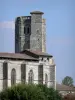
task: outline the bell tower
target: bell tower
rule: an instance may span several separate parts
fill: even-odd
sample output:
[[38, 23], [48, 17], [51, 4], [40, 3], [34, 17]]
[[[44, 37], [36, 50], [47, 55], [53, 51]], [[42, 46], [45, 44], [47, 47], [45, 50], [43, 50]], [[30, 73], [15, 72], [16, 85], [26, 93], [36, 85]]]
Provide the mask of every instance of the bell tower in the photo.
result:
[[38, 11], [32, 11], [34, 12], [30, 12], [31, 16], [21, 16], [16, 18], [15, 23], [15, 52], [17, 53], [22, 51], [26, 49], [35, 50], [43, 52], [46, 52], [46, 36], [45, 23], [45, 19], [42, 18], [42, 15], [45, 13]]
[[31, 28], [31, 16], [20, 16], [22, 17], [17, 17], [15, 23], [15, 52], [17, 53], [22, 51], [26, 49], [30, 49], [30, 42]]
[[42, 45], [42, 38], [43, 40], [42, 33], [42, 15], [45, 13], [38, 11], [34, 11], [30, 13], [31, 15], [31, 31], [30, 44], [30, 48], [33, 50], [42, 51], [43, 50]]

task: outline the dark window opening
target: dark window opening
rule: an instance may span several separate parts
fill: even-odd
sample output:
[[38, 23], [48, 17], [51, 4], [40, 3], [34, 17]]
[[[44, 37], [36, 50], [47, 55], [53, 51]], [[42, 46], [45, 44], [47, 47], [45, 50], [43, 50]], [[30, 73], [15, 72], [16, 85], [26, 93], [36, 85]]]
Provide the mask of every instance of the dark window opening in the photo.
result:
[[3, 64], [3, 89], [6, 89], [7, 88], [7, 84], [8, 74], [8, 64], [9, 63], [5, 62]]
[[24, 27], [24, 35], [26, 32], [26, 27]]
[[31, 84], [33, 83], [34, 79], [34, 77], [33, 70], [30, 70], [28, 76], [28, 83]]
[[49, 61], [49, 58], [46, 59]]
[[11, 85], [17, 84], [16, 83], [16, 70], [13, 68], [11, 72]]
[[27, 31], [27, 33], [30, 33], [30, 30], [28, 26]]
[[40, 60], [43, 61], [43, 58]]
[[45, 83], [46, 87], [48, 83], [48, 76], [49, 75], [45, 74]]
[[24, 83], [25, 83], [26, 79], [26, 65], [25, 64], [21, 64], [21, 82]]
[[38, 68], [38, 82], [39, 84], [43, 84], [43, 65], [39, 65]]

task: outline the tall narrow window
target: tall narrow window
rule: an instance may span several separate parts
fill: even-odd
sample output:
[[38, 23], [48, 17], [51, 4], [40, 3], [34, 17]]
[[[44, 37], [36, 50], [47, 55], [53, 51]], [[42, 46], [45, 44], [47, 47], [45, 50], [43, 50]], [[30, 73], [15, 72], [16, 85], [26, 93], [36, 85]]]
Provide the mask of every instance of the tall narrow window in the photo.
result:
[[24, 35], [26, 32], [26, 27], [24, 27]]
[[9, 63], [5, 62], [3, 64], [3, 89], [7, 88], [8, 75], [8, 64]]
[[48, 76], [49, 75], [45, 74], [45, 84], [47, 87], [48, 80]]
[[28, 26], [27, 30], [27, 33], [30, 33], [30, 28]]
[[39, 65], [38, 68], [38, 82], [39, 84], [43, 84], [43, 65]]
[[33, 83], [34, 79], [34, 77], [33, 70], [30, 70], [28, 74], [28, 82], [29, 84]]
[[24, 83], [26, 82], [26, 64], [21, 64], [21, 82]]
[[13, 68], [11, 72], [11, 85], [17, 84], [16, 83], [16, 70]]

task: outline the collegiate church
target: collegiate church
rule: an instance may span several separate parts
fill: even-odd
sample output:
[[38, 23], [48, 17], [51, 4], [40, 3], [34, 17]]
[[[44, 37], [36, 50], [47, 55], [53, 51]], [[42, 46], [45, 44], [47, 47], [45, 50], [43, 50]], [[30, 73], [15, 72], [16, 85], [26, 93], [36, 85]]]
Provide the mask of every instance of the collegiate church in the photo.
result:
[[15, 53], [0, 53], [0, 91], [6, 88], [19, 83], [27, 83], [40, 84], [44, 84], [48, 86], [48, 87], [52, 87], [56, 89], [56, 66], [54, 62], [53, 56], [47, 53], [46, 52], [46, 20], [42, 18], [42, 15], [45, 13], [38, 11], [34, 11], [29, 13], [32, 15], [28, 16], [21, 16], [16, 18], [15, 21]]

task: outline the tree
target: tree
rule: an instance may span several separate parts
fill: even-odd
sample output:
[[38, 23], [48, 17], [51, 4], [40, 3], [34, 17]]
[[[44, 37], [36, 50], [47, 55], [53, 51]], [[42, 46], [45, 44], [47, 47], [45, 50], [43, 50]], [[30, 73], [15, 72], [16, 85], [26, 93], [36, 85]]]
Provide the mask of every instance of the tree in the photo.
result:
[[12, 87], [2, 91], [0, 94], [0, 100], [62, 100], [62, 98], [57, 91], [51, 88], [47, 88], [46, 86], [42, 85], [38, 85], [28, 84], [30, 85], [26, 84], [18, 84], [20, 85], [12, 86]]
[[62, 81], [62, 84], [69, 86], [73, 86], [73, 80], [70, 76], [66, 76]]
[[42, 91], [43, 91], [46, 98], [46, 100], [63, 100], [61, 94], [58, 94], [60, 93], [56, 90], [52, 88], [47, 88], [47, 86], [45, 85], [38, 85], [38, 87], [40, 87]]

